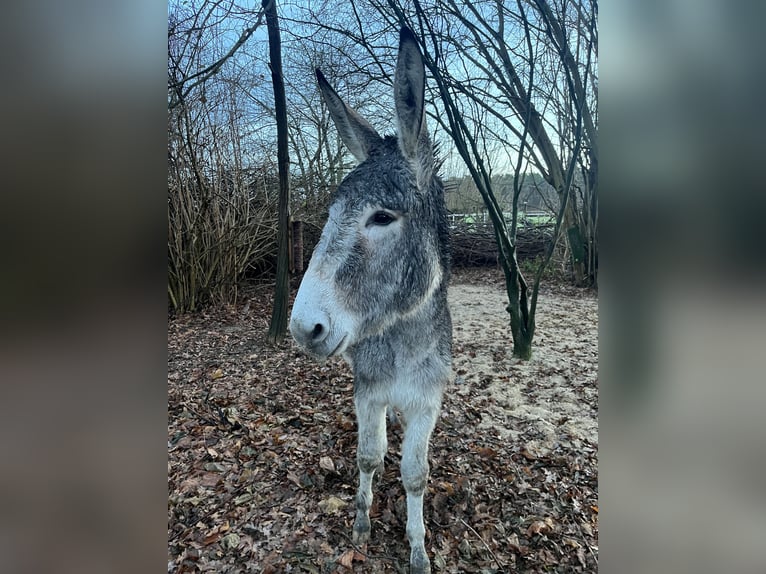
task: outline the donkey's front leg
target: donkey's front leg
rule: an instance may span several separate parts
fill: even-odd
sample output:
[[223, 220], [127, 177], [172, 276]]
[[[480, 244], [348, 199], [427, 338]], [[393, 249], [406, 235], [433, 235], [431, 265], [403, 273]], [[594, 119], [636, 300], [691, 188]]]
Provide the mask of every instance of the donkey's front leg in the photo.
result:
[[423, 497], [427, 484], [429, 472], [428, 453], [429, 441], [440, 409], [426, 409], [412, 415], [408, 413], [405, 417], [405, 432], [402, 450], [402, 458], [401, 469], [402, 479], [407, 495], [407, 523], [406, 530], [411, 549], [410, 568], [411, 574], [426, 574], [431, 572], [430, 563], [424, 546], [425, 530], [423, 519]]
[[375, 471], [382, 471], [384, 458], [387, 448], [386, 425], [386, 405], [379, 403], [375, 403], [362, 397], [355, 398], [358, 427], [358, 436], [357, 459], [359, 470], [359, 486], [356, 499], [356, 508], [357, 512], [353, 529], [353, 541], [357, 544], [363, 544], [370, 538], [370, 527], [369, 511], [372, 500], [372, 482]]

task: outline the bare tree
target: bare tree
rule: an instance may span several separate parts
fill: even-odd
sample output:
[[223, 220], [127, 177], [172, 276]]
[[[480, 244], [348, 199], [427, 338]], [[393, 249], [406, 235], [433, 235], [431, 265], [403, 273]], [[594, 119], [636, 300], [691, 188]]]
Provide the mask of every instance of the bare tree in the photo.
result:
[[190, 94], [220, 71], [226, 62], [230, 60], [244, 45], [262, 24], [264, 11], [260, 10], [252, 24], [243, 29], [237, 41], [233, 43], [226, 53], [213, 61], [193, 71], [194, 67], [199, 67], [201, 53], [204, 51], [206, 33], [213, 25], [210, 20], [219, 21], [226, 18], [233, 6], [232, 2], [222, 9], [222, 1], [204, 1], [199, 8], [188, 13], [183, 17], [179, 4], [171, 5], [168, 37], [177, 41], [180, 35], [178, 28], [183, 29], [185, 37], [182, 41], [182, 49], [177, 52], [177, 57], [172, 63], [173, 72], [168, 82], [169, 99], [168, 106], [171, 109], [181, 105]]
[[333, 55], [320, 47], [308, 42], [295, 42], [286, 60], [291, 75], [286, 79], [288, 94], [290, 148], [295, 159], [293, 178], [294, 199], [293, 206], [297, 218], [320, 226], [320, 216], [326, 209], [331, 190], [335, 188], [351, 165], [346, 156], [345, 149], [333, 126], [327, 108], [322, 102], [317, 89], [314, 70], [318, 67], [328, 69], [335, 66], [328, 65]]
[[193, 70], [209, 68], [208, 62], [220, 61], [226, 43], [212, 41], [222, 35], [218, 27], [229, 15], [230, 5], [219, 2], [204, 2], [196, 7], [179, 4], [170, 6], [168, 45], [168, 118], [168, 296], [170, 305], [178, 311], [194, 310], [209, 302], [230, 302], [236, 300], [239, 281], [247, 270], [255, 266], [263, 266], [274, 251], [275, 203], [275, 176], [265, 154], [260, 155], [244, 143], [252, 138], [253, 129], [243, 120], [246, 110], [231, 80], [233, 59], [227, 60], [216, 73], [196, 76], [193, 87], [185, 81], [194, 74]]
[[[540, 281], [556, 244], [552, 242], [535, 275], [531, 289], [519, 268], [516, 256], [516, 241], [520, 194], [525, 166], [535, 165], [558, 193], [559, 207], [554, 238], [565, 228], [576, 282], [590, 285], [596, 281], [594, 255], [595, 241], [585, 236], [595, 228], [584, 225], [590, 219], [581, 217], [572, 189], [578, 164], [585, 176], [579, 180], [589, 185], [589, 197], [595, 198], [595, 174], [597, 155], [595, 123], [593, 115], [595, 100], [588, 100], [579, 62], [573, 57], [562, 23], [572, 3], [563, 3], [556, 17], [546, 0], [534, 0], [531, 6], [517, 0], [514, 10], [510, 3], [448, 0], [426, 8], [416, 1], [412, 24], [417, 24], [429, 49], [427, 64], [436, 82], [446, 118], [445, 127], [463, 158], [484, 200], [494, 227], [509, 300], [508, 307], [516, 357], [530, 358], [535, 328], [535, 314]], [[507, 141], [509, 149], [516, 151], [511, 220], [506, 220], [493, 188], [491, 158], [486, 151], [487, 139]], [[539, 61], [553, 57], [554, 67], [548, 69], [548, 86], [558, 86], [566, 105], [548, 108], [549, 100], [538, 96], [542, 84]], [[596, 38], [589, 37], [589, 42], [580, 51], [585, 58], [584, 72], [590, 74]], [[404, 10], [393, 0], [386, 4], [401, 22], [408, 20]], [[565, 129], [557, 132], [550, 126], [553, 118]], [[448, 53], [460, 56], [460, 68], [449, 58]], [[458, 23], [440, 28], [433, 21]]]
[[268, 333], [268, 339], [275, 343], [284, 339], [287, 327], [287, 314], [289, 295], [289, 261], [290, 245], [289, 236], [290, 216], [289, 212], [290, 194], [287, 109], [282, 67], [280, 30], [276, 4], [276, 0], [263, 0], [262, 5], [265, 11], [268, 29], [270, 61], [274, 93], [275, 111], [277, 126], [277, 146], [279, 187], [278, 240], [277, 275], [272, 316]]

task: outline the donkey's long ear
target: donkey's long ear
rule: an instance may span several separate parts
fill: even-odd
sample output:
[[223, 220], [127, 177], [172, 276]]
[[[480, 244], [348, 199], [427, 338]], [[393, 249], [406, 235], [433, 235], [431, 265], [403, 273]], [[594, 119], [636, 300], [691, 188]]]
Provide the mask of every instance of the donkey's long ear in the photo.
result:
[[374, 143], [382, 139], [373, 127], [354, 110], [346, 105], [326, 80], [320, 69], [316, 68], [316, 75], [322, 97], [328, 108], [342, 140], [354, 156], [358, 162], [362, 162], [368, 157], [370, 149]]
[[[400, 34], [399, 51], [394, 83], [394, 92], [398, 126], [398, 136], [400, 147], [405, 157], [420, 164], [424, 158], [418, 157], [419, 144], [426, 144], [423, 148], [430, 148], [424, 126], [423, 116], [424, 104], [425, 76], [424, 63], [413, 32], [408, 27], [402, 27]], [[420, 142], [422, 135], [425, 141]]]

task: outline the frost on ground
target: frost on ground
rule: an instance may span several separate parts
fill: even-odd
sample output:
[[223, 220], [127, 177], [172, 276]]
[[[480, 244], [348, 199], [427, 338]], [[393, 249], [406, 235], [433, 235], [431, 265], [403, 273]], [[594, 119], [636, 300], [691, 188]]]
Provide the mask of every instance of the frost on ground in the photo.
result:
[[[406, 538], [406, 497], [398, 474], [402, 428], [389, 427], [386, 467], [375, 488], [371, 512], [372, 538], [360, 548], [351, 542], [356, 484], [356, 425], [353, 407], [353, 380], [349, 369], [340, 359], [318, 364], [300, 353], [289, 337], [277, 346], [265, 341], [271, 309], [272, 286], [253, 287], [238, 305], [168, 319], [168, 571], [177, 574], [191, 572], [250, 573], [306, 572], [336, 574], [351, 572], [405, 573], [410, 554]], [[449, 386], [430, 446], [431, 471], [425, 500], [426, 546], [436, 573], [595, 572], [598, 566], [597, 301], [594, 293], [562, 286], [545, 286], [541, 293], [532, 361], [514, 361], [502, 279], [497, 269], [455, 273], [449, 293], [454, 329], [453, 357], [457, 381]]]

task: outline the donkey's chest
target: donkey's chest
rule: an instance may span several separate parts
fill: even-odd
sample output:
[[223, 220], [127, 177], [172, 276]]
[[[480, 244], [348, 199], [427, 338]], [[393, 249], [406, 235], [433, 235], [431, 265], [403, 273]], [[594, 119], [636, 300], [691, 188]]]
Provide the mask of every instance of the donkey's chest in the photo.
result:
[[403, 377], [390, 380], [366, 381], [360, 385], [359, 380], [355, 379], [354, 395], [357, 401], [361, 400], [366, 402], [389, 406], [403, 413], [421, 410], [425, 407], [437, 406], [441, 403], [444, 385], [439, 381], [432, 379], [428, 380], [416, 379], [409, 377]]
[[432, 405], [440, 403], [445, 383], [449, 379], [450, 365], [432, 350], [412, 353], [413, 349], [409, 349], [405, 352], [390, 345], [380, 344], [364, 349], [358, 349], [354, 356], [348, 358], [354, 373], [354, 392], [357, 399], [389, 405], [401, 411], [408, 411], [421, 405]]

